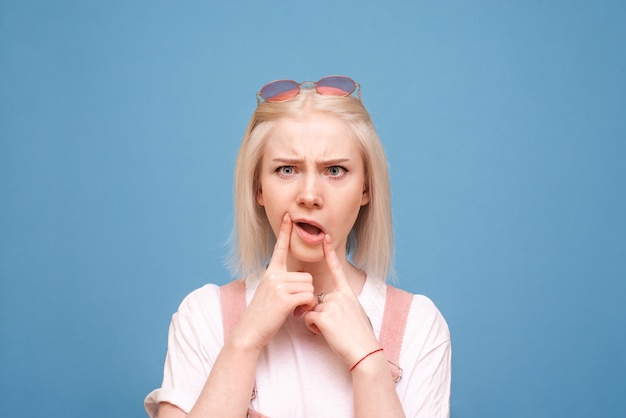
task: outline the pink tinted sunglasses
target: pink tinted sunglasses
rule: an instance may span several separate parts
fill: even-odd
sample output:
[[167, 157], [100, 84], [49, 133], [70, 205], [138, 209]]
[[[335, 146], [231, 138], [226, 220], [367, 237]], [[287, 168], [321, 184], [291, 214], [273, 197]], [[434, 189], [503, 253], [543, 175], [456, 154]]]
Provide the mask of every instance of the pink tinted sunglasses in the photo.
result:
[[275, 103], [279, 103], [288, 101], [293, 99], [300, 93], [302, 85], [313, 85], [317, 93], [322, 95], [337, 96], [343, 97], [351, 95], [354, 91], [358, 89], [358, 98], [361, 99], [360, 89], [360, 85], [347, 76], [335, 75], [325, 77], [316, 82], [307, 81], [300, 83], [290, 80], [279, 80], [273, 81], [265, 85], [256, 95], [257, 103], [261, 103], [262, 98], [264, 102]]

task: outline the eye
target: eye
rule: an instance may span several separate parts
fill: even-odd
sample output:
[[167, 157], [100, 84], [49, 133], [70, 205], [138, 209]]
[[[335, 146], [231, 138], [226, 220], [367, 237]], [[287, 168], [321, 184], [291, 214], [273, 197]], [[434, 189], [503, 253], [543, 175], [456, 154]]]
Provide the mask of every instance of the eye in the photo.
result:
[[276, 171], [279, 175], [284, 176], [289, 176], [294, 174], [295, 172], [295, 168], [292, 166], [281, 166], [276, 169]]
[[328, 168], [328, 174], [332, 177], [340, 177], [346, 173], [347, 171], [348, 170], [344, 167], [340, 166], [332, 166]]

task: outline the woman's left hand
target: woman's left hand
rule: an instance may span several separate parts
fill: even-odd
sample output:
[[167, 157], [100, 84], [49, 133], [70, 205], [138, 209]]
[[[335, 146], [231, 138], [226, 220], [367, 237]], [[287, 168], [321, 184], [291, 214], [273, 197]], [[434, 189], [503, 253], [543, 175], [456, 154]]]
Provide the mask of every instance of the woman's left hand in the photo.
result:
[[335, 251], [334, 245], [331, 237], [326, 234], [323, 245], [324, 252], [333, 283], [333, 291], [324, 295], [322, 302], [318, 304], [310, 311], [306, 312], [304, 319], [306, 325], [312, 332], [323, 335], [329, 345], [349, 368], [365, 354], [381, 347], [373, 331], [370, 321], [348, 282], [340, 261]]

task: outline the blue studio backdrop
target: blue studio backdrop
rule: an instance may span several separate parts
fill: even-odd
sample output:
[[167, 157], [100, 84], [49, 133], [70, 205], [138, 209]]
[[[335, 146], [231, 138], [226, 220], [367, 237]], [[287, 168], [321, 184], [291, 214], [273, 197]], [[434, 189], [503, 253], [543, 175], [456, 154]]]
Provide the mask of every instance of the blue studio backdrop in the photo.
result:
[[386, 147], [391, 171], [399, 287], [431, 297], [449, 322], [453, 344], [452, 416], [456, 418], [513, 417], [616, 417], [626, 410], [623, 379], [626, 372], [626, 163], [626, 3], [619, 1], [321, 1], [225, 2], [0, 0], [0, 417], [143, 417], [144, 395], [160, 385], [169, 319], [186, 293], [208, 282], [223, 284], [231, 278], [223, 263], [232, 222], [232, 173], [235, 156], [260, 87], [272, 79], [316, 80], [328, 74], [347, 74], [362, 85], [362, 95]]

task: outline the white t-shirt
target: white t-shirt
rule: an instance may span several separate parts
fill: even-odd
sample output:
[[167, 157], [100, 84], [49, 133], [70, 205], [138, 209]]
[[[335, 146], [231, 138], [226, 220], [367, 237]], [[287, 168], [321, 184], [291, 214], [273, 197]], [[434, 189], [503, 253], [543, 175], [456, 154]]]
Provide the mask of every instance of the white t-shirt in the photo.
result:
[[[321, 335], [314, 335], [305, 327], [302, 319], [290, 315], [283, 326], [263, 350], [257, 363], [256, 376], [257, 395], [249, 407], [272, 418], [318, 417], [354, 417], [351, 376], [345, 365], [337, 358]], [[192, 408], [204, 386], [213, 365], [223, 345], [223, 330], [219, 286], [209, 284], [188, 294], [171, 320], [162, 387], [150, 393], [144, 401], [149, 417], [156, 418], [159, 402], [169, 402], [188, 412]], [[426, 296], [415, 295], [411, 304], [399, 361], [403, 376], [396, 388], [407, 417], [449, 417], [451, 369], [451, 348], [448, 328], [443, 316]], [[387, 288], [383, 281], [368, 277], [358, 298], [370, 319], [377, 338], [380, 332]], [[258, 284], [258, 278], [246, 279], [246, 299], [249, 304]]]

